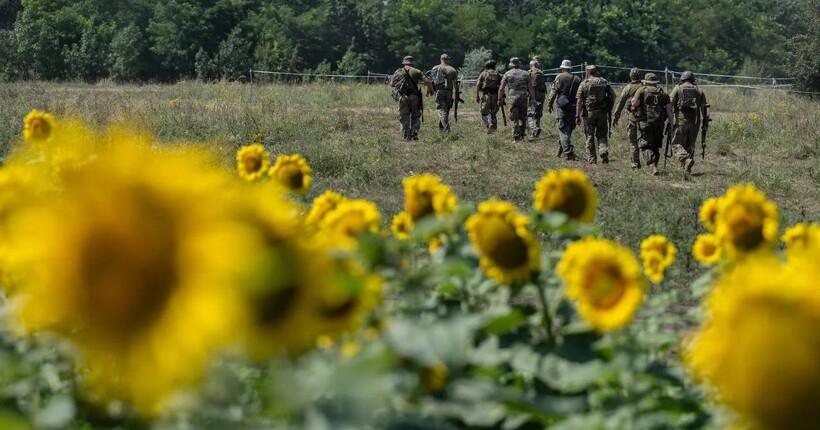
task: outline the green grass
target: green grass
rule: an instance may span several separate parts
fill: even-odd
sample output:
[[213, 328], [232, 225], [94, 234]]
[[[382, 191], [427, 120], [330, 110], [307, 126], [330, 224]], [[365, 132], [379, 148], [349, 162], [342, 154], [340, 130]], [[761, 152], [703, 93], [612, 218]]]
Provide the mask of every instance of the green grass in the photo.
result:
[[[47, 110], [62, 116], [78, 117], [100, 127], [113, 121], [126, 121], [168, 141], [205, 141], [222, 154], [226, 168], [233, 168], [235, 150], [260, 135], [271, 153], [301, 153], [307, 157], [315, 172], [315, 184], [310, 198], [329, 188], [351, 196], [374, 200], [382, 209], [386, 222], [402, 208], [401, 178], [415, 173], [433, 172], [452, 185], [462, 201], [476, 203], [493, 196], [511, 201], [528, 211], [534, 184], [548, 168], [572, 167], [587, 171], [601, 194], [598, 221], [604, 235], [635, 248], [645, 236], [655, 233], [667, 235], [680, 247], [677, 282], [688, 282], [701, 270], [688, 254], [696, 235], [702, 232], [696, 213], [703, 198], [720, 194], [735, 182], [753, 182], [766, 191], [781, 207], [783, 226], [820, 219], [820, 104], [780, 92], [705, 88], [714, 115], [705, 162], [697, 159], [695, 180], [685, 183], [675, 160], [668, 160], [667, 174], [656, 178], [630, 169], [625, 127], [615, 129], [610, 143], [612, 164], [591, 166], [581, 162], [565, 162], [556, 158], [557, 136], [553, 118], [545, 113], [546, 130], [539, 141], [512, 143], [509, 128], [491, 136], [484, 134], [473, 98], [460, 108], [460, 119], [449, 136], [438, 133], [433, 100], [425, 99], [425, 118], [419, 142], [401, 142], [395, 107], [386, 86], [328, 84], [276, 85], [203, 84], [188, 82], [170, 86], [129, 86], [26, 83], [0, 84], [0, 153], [6, 154], [21, 134], [23, 116], [32, 108]], [[577, 130], [572, 139], [580, 155], [584, 153], [583, 135]]]

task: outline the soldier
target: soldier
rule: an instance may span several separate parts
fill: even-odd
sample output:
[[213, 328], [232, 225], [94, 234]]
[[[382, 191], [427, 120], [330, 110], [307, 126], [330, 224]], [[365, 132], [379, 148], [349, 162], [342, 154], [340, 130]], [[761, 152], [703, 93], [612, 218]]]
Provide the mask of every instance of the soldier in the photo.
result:
[[476, 102], [480, 104], [480, 111], [482, 120], [489, 133], [494, 133], [497, 129], [497, 115], [499, 110], [498, 99], [498, 89], [500, 88], [501, 76], [496, 69], [496, 61], [491, 59], [485, 63], [485, 70], [479, 75], [476, 87]]
[[449, 65], [450, 61], [449, 55], [445, 53], [440, 56], [441, 63], [426, 73], [432, 83], [436, 98], [436, 107], [439, 118], [439, 129], [446, 132], [450, 132], [449, 114], [454, 102], [454, 91], [458, 92], [460, 83], [458, 80], [458, 71]]
[[532, 139], [537, 138], [541, 132], [541, 120], [543, 116], [544, 104], [546, 97], [547, 84], [546, 83], [546, 77], [542, 71], [540, 63], [537, 59], [532, 59], [529, 64], [530, 68], [529, 72], [531, 81], [535, 91], [535, 103], [530, 106], [528, 112], [528, 121], [531, 132]]
[[610, 84], [604, 78], [598, 77], [597, 69], [593, 64], [586, 67], [586, 79], [579, 87], [576, 108], [576, 125], [580, 125], [583, 119], [588, 153], [588, 163], [597, 164], [596, 145], [603, 164], [608, 164], [609, 160], [608, 145], [608, 116], [613, 106], [616, 95]]
[[659, 81], [654, 73], [647, 73], [643, 81], [643, 86], [636, 91], [630, 103], [632, 108], [631, 112], [638, 118], [639, 141], [644, 161], [651, 175], [658, 175], [657, 165], [659, 160], [659, 151], [663, 143], [664, 130], [670, 132], [670, 126], [663, 127], [667, 119], [672, 119], [673, 111], [669, 96], [658, 85]]
[[638, 141], [638, 119], [635, 112], [632, 107], [631, 102], [637, 90], [643, 86], [640, 80], [640, 69], [634, 68], [630, 70], [630, 83], [624, 87], [620, 96], [613, 118], [613, 125], [617, 127], [623, 109], [626, 107], [628, 114], [628, 123], [627, 128], [631, 151], [632, 169], [638, 169], [641, 167], [640, 156], [640, 149]]
[[708, 127], [708, 106], [704, 93], [695, 83], [695, 77], [691, 71], [685, 71], [681, 76], [679, 85], [675, 86], [670, 95], [672, 105], [674, 109], [675, 119], [673, 135], [673, 149], [684, 170], [684, 179], [690, 179], [694, 163], [695, 147], [698, 135], [698, 130], [702, 127], [705, 131]]
[[528, 72], [520, 69], [521, 63], [519, 57], [512, 57], [508, 66], [509, 69], [502, 78], [500, 87], [498, 91], [498, 105], [503, 108], [505, 101], [505, 90], [509, 87], [510, 120], [513, 127], [513, 137], [514, 141], [520, 141], [525, 137], [528, 100], [535, 104], [535, 92]]
[[389, 80], [389, 84], [393, 89], [393, 97], [399, 104], [399, 119], [403, 136], [403, 140], [407, 141], [411, 140], [418, 140], [418, 135], [422, 114], [422, 95], [419, 85], [424, 85], [428, 88], [428, 93], [432, 92], [432, 88], [429, 82], [420, 70], [413, 67], [414, 59], [410, 55], [403, 58], [402, 67], [396, 70]]
[[[552, 85], [552, 89], [548, 106], [549, 114], [555, 110], [557, 125], [559, 132], [559, 147], [558, 156], [561, 157], [563, 153], [567, 160], [576, 160], [573, 146], [571, 142], [571, 135], [575, 128], [574, 113], [576, 105], [576, 97], [578, 89], [580, 85], [580, 78], [571, 73], [572, 66], [570, 60], [563, 60], [560, 67], [561, 73], [557, 75]], [[554, 104], [557, 104], [558, 110], [554, 109]]]

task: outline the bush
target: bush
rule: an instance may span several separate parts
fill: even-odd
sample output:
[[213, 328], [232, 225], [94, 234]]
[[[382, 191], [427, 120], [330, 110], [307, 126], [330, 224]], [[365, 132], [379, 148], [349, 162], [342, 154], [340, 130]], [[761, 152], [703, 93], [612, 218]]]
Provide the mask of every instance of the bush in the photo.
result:
[[133, 24], [120, 29], [114, 36], [109, 47], [110, 54], [109, 61], [109, 74], [114, 81], [123, 82], [135, 81], [141, 77], [143, 69], [143, 62], [142, 58], [146, 47], [142, 32]]
[[462, 76], [467, 77], [476, 77], [484, 70], [484, 66], [487, 60], [493, 58], [492, 51], [481, 46], [480, 48], [474, 49], [468, 52], [465, 57], [464, 63], [460, 70]]

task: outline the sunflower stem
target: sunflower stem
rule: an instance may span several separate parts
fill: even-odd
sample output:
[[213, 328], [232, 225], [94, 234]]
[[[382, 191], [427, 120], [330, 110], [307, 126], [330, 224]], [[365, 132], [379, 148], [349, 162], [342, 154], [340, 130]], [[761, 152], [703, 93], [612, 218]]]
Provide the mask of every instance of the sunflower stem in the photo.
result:
[[537, 285], [538, 294], [542, 308], [542, 324], [546, 327], [548, 346], [555, 346], [555, 341], [552, 330], [553, 326], [552, 319], [548, 302], [545, 292], [543, 287]]

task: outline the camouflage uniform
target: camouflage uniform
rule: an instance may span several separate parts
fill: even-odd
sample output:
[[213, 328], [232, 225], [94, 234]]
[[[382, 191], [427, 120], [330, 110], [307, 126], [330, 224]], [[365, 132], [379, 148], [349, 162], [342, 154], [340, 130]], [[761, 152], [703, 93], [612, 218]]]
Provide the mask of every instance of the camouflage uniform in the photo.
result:
[[[670, 103], [670, 98], [663, 90], [655, 85], [648, 84], [638, 89], [633, 96], [640, 104], [636, 112], [638, 120], [639, 134], [639, 143], [642, 153], [644, 162], [654, 173], [659, 160], [659, 152], [663, 144], [664, 131], [667, 114], [667, 107]], [[648, 110], [653, 110], [655, 113], [647, 113]]]
[[[703, 111], [707, 103], [705, 95], [694, 83], [687, 81], [675, 87], [670, 94], [675, 114], [675, 119], [672, 146], [674, 153], [687, 173], [691, 172], [691, 168], [694, 164], [695, 148], [703, 118]], [[681, 106], [685, 102], [684, 91], [694, 93], [692, 99], [696, 107]]]
[[410, 77], [416, 83], [416, 94], [399, 94], [399, 119], [404, 140], [417, 139], [421, 123], [422, 95], [420, 90], [418, 90], [418, 86], [424, 82], [424, 74], [419, 70], [409, 65], [404, 67], [397, 69], [391, 77], [390, 84], [394, 88], [402, 77], [406, 77], [405, 70]]
[[[436, 107], [439, 118], [439, 128], [443, 131], [450, 131], [449, 115], [454, 103], [454, 90], [455, 84], [458, 78], [458, 73], [456, 69], [450, 66], [444, 65], [440, 65], [433, 68], [428, 74], [433, 80], [436, 99]], [[437, 82], [436, 78], [440, 74], [443, 82]]]
[[603, 164], [609, 163], [608, 140], [608, 115], [614, 104], [616, 94], [607, 81], [602, 77], [592, 76], [582, 82], [579, 88], [576, 115], [583, 119], [589, 163], [593, 164], [597, 163], [596, 145]]
[[628, 126], [627, 124], [628, 138], [630, 143], [632, 168], [641, 168], [640, 155], [640, 148], [638, 140], [638, 119], [635, 112], [632, 108], [630, 103], [635, 94], [644, 85], [638, 80], [634, 80], [624, 87], [620, 96], [613, 118], [613, 122], [618, 122], [625, 105], [628, 113]]
[[[492, 131], [497, 130], [497, 116], [499, 111], [498, 100], [498, 92], [501, 78], [498, 71], [494, 69], [490, 69], [482, 72], [479, 76], [477, 86], [481, 92], [480, 101], [480, 114], [485, 127]], [[490, 78], [490, 85], [487, 87], [488, 77]]]
[[571, 142], [571, 136], [576, 126], [575, 119], [576, 97], [578, 89], [580, 85], [580, 78], [566, 71], [557, 75], [552, 85], [552, 89], [548, 105], [551, 112], [557, 99], [562, 95], [566, 96], [568, 103], [565, 107], [556, 106], [555, 112], [556, 114], [557, 127], [559, 131], [559, 155], [563, 153], [569, 158], [574, 158], [574, 148]]
[[528, 102], [530, 97], [529, 89], [530, 87], [530, 74], [526, 71], [519, 68], [512, 68], [504, 74], [501, 82], [502, 86], [506, 85], [509, 90], [508, 96], [506, 103], [509, 107], [509, 116], [513, 129], [513, 136], [514, 140], [520, 140], [524, 138], [526, 131], [526, 123]]
[[535, 138], [539, 136], [541, 132], [541, 120], [543, 116], [544, 105], [546, 98], [547, 85], [546, 84], [546, 78], [543, 72], [537, 68], [531, 68], [529, 72], [531, 81], [535, 90], [535, 104], [529, 107], [528, 114], [528, 122], [533, 138]]

